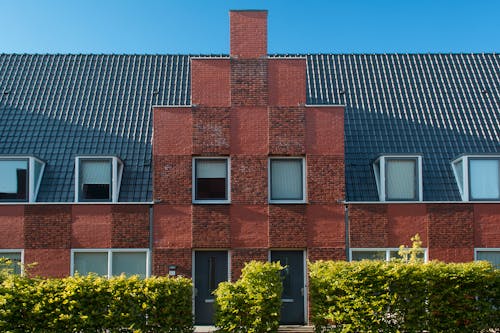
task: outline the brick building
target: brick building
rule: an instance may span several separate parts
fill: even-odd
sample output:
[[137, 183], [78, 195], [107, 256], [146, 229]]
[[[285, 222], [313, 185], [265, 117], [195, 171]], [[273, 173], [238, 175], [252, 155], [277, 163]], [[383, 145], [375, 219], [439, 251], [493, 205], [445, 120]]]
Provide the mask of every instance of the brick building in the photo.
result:
[[279, 260], [287, 265], [282, 323], [303, 323], [307, 321], [306, 260], [335, 259], [389, 258], [417, 232], [421, 235], [427, 258], [448, 261], [490, 260], [498, 264], [500, 255], [500, 57], [496, 54], [365, 54], [267, 55], [267, 11], [231, 11], [230, 16], [230, 55], [210, 56], [132, 55], [0, 55], [0, 255], [27, 263], [38, 262], [30, 273], [48, 276], [65, 276], [75, 273], [163, 275], [171, 273], [193, 276], [195, 317], [198, 324], [210, 324], [213, 299], [210, 293], [219, 281], [237, 278], [244, 263], [250, 260]]

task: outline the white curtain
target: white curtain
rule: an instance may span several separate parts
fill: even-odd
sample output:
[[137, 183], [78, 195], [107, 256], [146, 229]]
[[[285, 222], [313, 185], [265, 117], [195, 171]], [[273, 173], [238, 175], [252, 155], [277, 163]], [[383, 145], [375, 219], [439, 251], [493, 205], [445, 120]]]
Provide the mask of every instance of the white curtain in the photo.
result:
[[217, 160], [211, 160], [198, 159], [196, 162], [196, 178], [226, 178], [227, 174], [227, 168], [226, 166], [227, 160], [223, 159]]
[[386, 191], [387, 199], [395, 199], [406, 200], [417, 199], [416, 188], [416, 160], [406, 160], [402, 159], [400, 160], [387, 160], [386, 167]]
[[492, 159], [470, 159], [469, 167], [470, 177], [470, 195], [472, 199], [496, 199], [500, 198], [500, 187], [499, 174], [500, 160]]
[[276, 159], [271, 161], [271, 200], [303, 200], [303, 183], [302, 164], [302, 160], [298, 160]]
[[82, 160], [80, 164], [81, 184], [111, 184], [111, 160]]

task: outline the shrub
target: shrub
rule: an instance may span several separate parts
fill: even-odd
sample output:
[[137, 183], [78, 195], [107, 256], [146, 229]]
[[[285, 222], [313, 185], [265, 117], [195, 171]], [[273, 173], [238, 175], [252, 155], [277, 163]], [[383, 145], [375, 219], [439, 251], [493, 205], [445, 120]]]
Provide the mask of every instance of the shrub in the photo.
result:
[[447, 264], [436, 262], [426, 264], [393, 262], [365, 261], [349, 263], [343, 262], [320, 261], [310, 265], [310, 279], [311, 317], [317, 332], [350, 332], [354, 331], [373, 332], [479, 332], [487, 329], [500, 327], [497, 311], [499, 307], [498, 300], [500, 284], [500, 271], [493, 269], [488, 263], [480, 262], [461, 264]]
[[192, 332], [191, 291], [191, 281], [184, 278], [155, 277], [143, 280], [136, 277], [127, 278], [123, 276], [110, 279], [94, 276], [78, 276], [61, 279], [39, 279], [8, 275], [0, 285], [0, 331], [5, 332]]
[[280, 272], [284, 268], [278, 263], [266, 263], [253, 261], [246, 264], [242, 271], [241, 279], [233, 283], [229, 282], [221, 283], [214, 293], [216, 297], [216, 306], [215, 323], [221, 332], [247, 332], [251, 333], [270, 332], [278, 331], [279, 323], [281, 303], [282, 284]]

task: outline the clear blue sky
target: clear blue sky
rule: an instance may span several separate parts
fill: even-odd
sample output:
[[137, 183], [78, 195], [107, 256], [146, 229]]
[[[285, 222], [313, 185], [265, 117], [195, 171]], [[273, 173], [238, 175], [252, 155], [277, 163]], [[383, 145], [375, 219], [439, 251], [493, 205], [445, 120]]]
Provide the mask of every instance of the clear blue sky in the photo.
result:
[[229, 9], [268, 9], [269, 53], [337, 53], [500, 52], [500, 0], [278, 0], [67, 0], [0, 0], [0, 53], [91, 53], [206, 54], [229, 53]]

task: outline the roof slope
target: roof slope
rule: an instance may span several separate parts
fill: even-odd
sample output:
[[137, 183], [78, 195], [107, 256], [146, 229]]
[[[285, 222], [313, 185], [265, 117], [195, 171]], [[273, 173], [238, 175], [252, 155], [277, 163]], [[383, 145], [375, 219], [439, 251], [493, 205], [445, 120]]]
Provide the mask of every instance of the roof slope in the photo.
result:
[[[424, 160], [424, 201], [461, 200], [449, 162], [462, 153], [500, 153], [500, 56], [495, 54], [458, 54], [358, 55], [307, 55], [308, 77], [307, 94], [308, 104], [345, 104], [346, 174], [347, 199], [351, 201], [374, 201], [378, 199], [371, 163], [381, 153], [422, 153]], [[74, 157], [78, 155], [117, 155], [125, 162], [125, 171], [120, 194], [121, 202], [152, 201], [151, 153], [152, 105], [188, 105], [190, 100], [189, 56], [184, 55], [18, 55], [0, 54], [0, 155], [26, 154], [35, 155], [48, 162], [38, 197], [39, 202], [66, 202], [74, 200]]]
[[423, 185], [425, 201], [457, 201], [461, 200], [450, 162], [463, 153], [500, 153], [500, 54], [386, 54], [372, 55], [358, 54], [354, 55], [308, 55], [308, 103], [313, 104], [346, 104], [345, 119], [346, 185], [347, 199], [351, 201], [379, 201], [372, 166], [373, 160], [381, 154], [394, 153], [423, 153]]
[[123, 161], [125, 166], [119, 200], [123, 202], [140, 202], [151, 201], [152, 195], [151, 160], [152, 115], [151, 110], [153, 105], [185, 105], [190, 103], [189, 70], [189, 57], [165, 55], [9, 55], [0, 55], [0, 155], [21, 154], [35, 155], [47, 162], [37, 201], [42, 202], [63, 202], [74, 201], [74, 158], [78, 155], [118, 155]]

